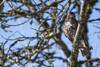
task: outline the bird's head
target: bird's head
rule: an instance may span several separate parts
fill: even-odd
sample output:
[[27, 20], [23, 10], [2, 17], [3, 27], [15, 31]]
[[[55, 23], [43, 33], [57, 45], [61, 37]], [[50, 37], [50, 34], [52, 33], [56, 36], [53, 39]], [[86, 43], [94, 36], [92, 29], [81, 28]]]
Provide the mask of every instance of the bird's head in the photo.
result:
[[69, 12], [67, 16], [67, 19], [75, 19], [75, 13], [73, 12]]

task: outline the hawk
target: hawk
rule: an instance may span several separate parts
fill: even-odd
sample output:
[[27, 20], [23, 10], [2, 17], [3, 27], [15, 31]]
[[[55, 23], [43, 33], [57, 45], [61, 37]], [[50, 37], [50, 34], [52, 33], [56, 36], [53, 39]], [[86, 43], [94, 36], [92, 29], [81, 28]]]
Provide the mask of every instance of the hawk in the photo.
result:
[[[66, 37], [73, 43], [76, 32], [78, 24], [78, 22], [75, 17], [75, 13], [73, 12], [69, 12], [64, 22], [63, 29], [63, 31]], [[89, 52], [89, 50], [87, 46], [87, 44], [84, 39], [84, 35], [82, 33], [82, 38], [81, 39], [83, 40], [80, 40], [80, 45], [79, 45], [81, 52], [83, 56], [88, 56]]]

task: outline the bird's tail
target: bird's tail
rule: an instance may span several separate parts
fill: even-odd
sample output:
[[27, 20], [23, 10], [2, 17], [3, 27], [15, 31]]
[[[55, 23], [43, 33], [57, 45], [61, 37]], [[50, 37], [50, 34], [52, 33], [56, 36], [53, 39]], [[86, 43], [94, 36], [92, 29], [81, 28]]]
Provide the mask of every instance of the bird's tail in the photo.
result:
[[80, 49], [83, 56], [89, 56], [89, 49], [84, 41], [85, 40], [81, 40]]

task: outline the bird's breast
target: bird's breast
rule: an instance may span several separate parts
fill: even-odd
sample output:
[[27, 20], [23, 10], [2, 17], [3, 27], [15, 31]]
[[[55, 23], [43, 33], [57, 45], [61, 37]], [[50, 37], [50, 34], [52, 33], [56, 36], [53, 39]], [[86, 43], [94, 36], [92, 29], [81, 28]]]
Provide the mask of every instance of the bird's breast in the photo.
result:
[[72, 24], [69, 22], [65, 22], [66, 29], [67, 27], [68, 29], [72, 27]]

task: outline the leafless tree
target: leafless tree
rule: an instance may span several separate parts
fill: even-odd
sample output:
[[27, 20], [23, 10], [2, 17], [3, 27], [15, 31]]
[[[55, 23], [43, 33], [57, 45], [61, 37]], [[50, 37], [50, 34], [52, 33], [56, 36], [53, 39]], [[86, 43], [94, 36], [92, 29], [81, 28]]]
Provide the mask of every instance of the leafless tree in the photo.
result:
[[[0, 65], [3, 67], [9, 67], [12, 65], [16, 64], [19, 66], [24, 67], [28, 64], [32, 64], [34, 66], [40, 67], [45, 66], [54, 67], [53, 63], [58, 59], [62, 61], [64, 63], [66, 63], [66, 66], [71, 67], [82, 67], [82, 64], [85, 64], [86, 67], [93, 67], [93, 63], [96, 62], [98, 62], [99, 63], [95, 66], [99, 67], [100, 63], [100, 59], [98, 58], [91, 58], [91, 54], [90, 52], [88, 56], [84, 56], [87, 58], [84, 60], [78, 60], [79, 48], [80, 41], [81, 37], [81, 35], [83, 32], [86, 39], [84, 39], [88, 42], [88, 38], [87, 33], [88, 31], [87, 26], [87, 22], [91, 22], [100, 20], [100, 18], [88, 20], [93, 10], [100, 11], [100, 9], [98, 8], [93, 8], [98, 1], [99, 0], [53, 0], [55, 1], [47, 0], [0, 0], [0, 27], [4, 32], [12, 34], [7, 37], [1, 34], [1, 38], [6, 39], [0, 43]], [[70, 48], [69, 50], [68, 44], [63, 41], [62, 36], [61, 34], [63, 33], [62, 28], [62, 26], [64, 22], [68, 12], [69, 12], [73, 11], [77, 14], [78, 20], [79, 21], [76, 33], [74, 39], [74, 40], [71, 51]], [[12, 27], [20, 29], [19, 25], [20, 26], [27, 24], [25, 23], [30, 24], [31, 27], [30, 30], [34, 31], [35, 35], [34, 33], [32, 36], [25, 34], [27, 35], [24, 35], [21, 33], [17, 31], [18, 32], [13, 32]], [[60, 48], [63, 52], [67, 59], [64, 58], [59, 56], [54, 56], [57, 54], [56, 51], [51, 51], [55, 49], [52, 48], [54, 46], [59, 46], [55, 48]], [[19, 47], [20, 43], [23, 43], [24, 46], [23, 47]], [[17, 19], [21, 19], [21, 23], [15, 21], [19, 20]], [[16, 37], [14, 36], [16, 33], [20, 34]], [[24, 43], [25, 41], [27, 42], [27, 46], [26, 47]], [[91, 48], [88, 43], [88, 46], [89, 50], [91, 50]], [[35, 24], [37, 25], [33, 27], [33, 24]], [[26, 28], [30, 26], [26, 25]], [[32, 32], [28, 32], [28, 29], [27, 32], [30, 33]]]

